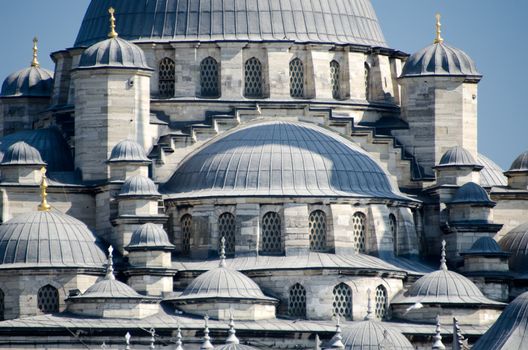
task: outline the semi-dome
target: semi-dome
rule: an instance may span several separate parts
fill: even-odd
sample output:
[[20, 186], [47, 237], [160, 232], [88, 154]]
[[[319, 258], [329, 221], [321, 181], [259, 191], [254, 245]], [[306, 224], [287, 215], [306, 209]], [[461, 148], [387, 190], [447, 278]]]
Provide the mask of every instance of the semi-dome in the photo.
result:
[[114, 68], [125, 68], [151, 70], [147, 63], [145, 55], [143, 51], [139, 46], [118, 37], [113, 37], [92, 45], [84, 51], [81, 57], [78, 69], [109, 67]]
[[2, 160], [0, 164], [3, 166], [33, 165], [45, 165], [45, 162], [43, 161], [39, 151], [35, 148], [23, 141], [19, 141], [10, 146], [4, 154]]
[[508, 172], [528, 172], [528, 151], [525, 151], [516, 158], [512, 164]]
[[486, 236], [487, 237], [482, 237], [477, 240], [473, 244], [470, 249], [460, 253], [460, 255], [474, 255], [497, 256], [507, 256], [510, 254], [503, 251], [497, 242], [493, 238]]
[[111, 6], [115, 7], [120, 34], [124, 39], [145, 42], [202, 41], [277, 41], [351, 44], [386, 47], [385, 40], [370, 0], [321, 0], [316, 2], [285, 0], [270, 2], [266, 0], [238, 1], [215, 1], [159, 0], [154, 2], [149, 0], [121, 1], [105, 0], [93, 0], [89, 5], [76, 40], [75, 46], [87, 46], [105, 39], [107, 34], [108, 15], [106, 10]]
[[134, 231], [131, 237], [131, 240], [129, 244], [126, 248], [129, 251], [136, 250], [161, 249], [166, 250], [170, 250], [174, 249], [174, 245], [170, 241], [166, 232], [160, 225], [156, 225], [151, 223], [146, 223]]
[[450, 46], [442, 42], [438, 42], [425, 48], [410, 56], [403, 67], [401, 77], [404, 78], [426, 76], [458, 76], [470, 78], [478, 80], [482, 77], [478, 71], [474, 62], [464, 51]]
[[512, 271], [523, 273], [528, 273], [528, 223], [523, 223], [510, 231], [499, 240], [499, 244], [503, 251], [512, 253], [509, 259], [509, 266]]
[[110, 157], [108, 161], [110, 163], [118, 163], [122, 162], [131, 163], [150, 163], [151, 161], [147, 156], [144, 148], [138, 143], [134, 141], [130, 140], [124, 140], [120, 142], [112, 149]]
[[49, 97], [52, 95], [53, 85], [53, 72], [38, 66], [32, 66], [18, 71], [10, 75], [4, 80], [0, 94], [0, 97]]
[[0, 269], [15, 266], [20, 268], [29, 267], [82, 267], [103, 268], [106, 258], [103, 252], [96, 242], [96, 238], [86, 225], [77, 219], [62, 213], [54, 211], [47, 212], [41, 211], [19, 215], [0, 225]]
[[118, 195], [120, 197], [159, 197], [161, 196], [157, 189], [156, 184], [149, 178], [145, 176], [141, 175], [135, 175], [128, 178], [124, 183]]
[[161, 189], [171, 198], [223, 197], [240, 196], [354, 197], [369, 197], [389, 199], [407, 200], [392, 184], [388, 176], [378, 163], [357, 145], [318, 126], [300, 123], [272, 121], [255, 124], [232, 131], [210, 143], [184, 160], [170, 179]]
[[459, 146], [456, 146], [451, 148], [443, 154], [439, 163], [437, 167], [460, 166], [476, 166], [477, 162], [469, 151], [464, 148]]
[[477, 163], [483, 166], [483, 168], [480, 172], [480, 182], [481, 186], [485, 188], [489, 188], [499, 186], [508, 186], [508, 181], [506, 176], [504, 176], [504, 170], [498, 165], [490, 159], [485, 156], [481, 154], [478, 154], [477, 159]]
[[494, 206], [495, 202], [491, 201], [490, 197], [484, 188], [477, 184], [473, 182], [468, 182], [458, 189], [455, 194], [453, 198], [449, 204], [470, 204], [475, 205]]

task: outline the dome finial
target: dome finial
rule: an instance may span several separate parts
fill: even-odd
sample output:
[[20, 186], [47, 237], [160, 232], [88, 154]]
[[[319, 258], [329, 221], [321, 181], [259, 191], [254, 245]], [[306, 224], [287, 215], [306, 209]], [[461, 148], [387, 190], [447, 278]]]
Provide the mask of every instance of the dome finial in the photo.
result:
[[40, 185], [41, 198], [41, 202], [38, 207], [38, 210], [42, 212], [49, 212], [51, 208], [51, 207], [47, 201], [47, 195], [48, 197], [47, 190], [48, 186], [46, 174], [47, 171], [45, 167], [42, 167], [41, 170], [42, 177]]
[[113, 261], [113, 247], [110, 245], [108, 249], [108, 258], [107, 269], [105, 278], [108, 279], [114, 280], [115, 278], [114, 274]]
[[442, 31], [441, 30], [442, 25], [441, 22], [441, 15], [442, 14], [438, 13], [436, 15], [436, 37], [434, 41], [434, 44], [440, 44], [444, 42], [444, 40], [441, 35]]
[[125, 350], [130, 350], [130, 342], [131, 336], [129, 332], [127, 332], [125, 336], [125, 341], [126, 347], [125, 345]]
[[226, 344], [239, 344], [240, 342], [236, 335], [236, 333], [234, 319], [232, 312], [230, 314], [229, 330], [228, 333], [229, 333], [228, 337], [226, 340]]
[[116, 27], [116, 19], [114, 15], [115, 14], [115, 10], [112, 6], [108, 10], [109, 15], [110, 13], [110, 31], [108, 35], [109, 38], [115, 38], [119, 35], [118, 34], [115, 29]]
[[436, 324], [435, 333], [434, 338], [433, 336], [434, 342], [432, 348], [434, 350], [445, 350], [446, 348], [444, 344], [442, 343], [441, 328], [440, 317], [441, 316], [437, 315], [436, 320]]
[[334, 336], [331, 340], [330, 347], [332, 349], [343, 349], [346, 347], [345, 346], [342, 341], [342, 335], [340, 323], [340, 316], [336, 314], [336, 332]]
[[440, 262], [440, 269], [445, 271], [449, 270], [448, 269], [446, 262], [446, 241], [442, 239], [441, 259]]
[[149, 332], [151, 334], [150, 345], [149, 349], [155, 349], [155, 335], [156, 337], [155, 329], [153, 328], [151, 328]]
[[223, 236], [220, 241], [221, 242], [220, 249], [220, 262], [219, 266], [222, 267], [226, 267], [226, 263], [225, 246], [225, 237]]
[[31, 67], [36, 67], [36, 68], [40, 67], [40, 64], [38, 60], [38, 39], [39, 38], [35, 37], [33, 39], [33, 58], [31, 63]]
[[368, 304], [367, 305], [367, 316], [366, 314], [365, 320], [371, 320], [373, 319], [373, 315], [371, 301], [371, 291], [369, 288], [367, 291]]
[[214, 349], [214, 347], [211, 342], [210, 340], [208, 324], [209, 317], [207, 316], [208, 315], [204, 316], [205, 325], [204, 326], [204, 333], [203, 342], [201, 346], [200, 345], [200, 350], [209, 350]]
[[179, 325], [180, 324], [178, 324], [176, 340], [176, 350], [183, 350], [183, 345], [182, 338], [181, 329]]

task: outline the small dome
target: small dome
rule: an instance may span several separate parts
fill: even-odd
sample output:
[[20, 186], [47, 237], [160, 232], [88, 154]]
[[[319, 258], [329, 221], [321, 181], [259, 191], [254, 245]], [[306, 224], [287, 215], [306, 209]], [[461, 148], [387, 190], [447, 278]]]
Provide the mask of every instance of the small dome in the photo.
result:
[[509, 253], [504, 252], [499, 245], [493, 238], [489, 237], [481, 237], [476, 241], [469, 250], [460, 253], [460, 255], [487, 255], [508, 256]]
[[528, 151], [525, 151], [516, 158], [512, 164], [508, 172], [527, 172], [528, 170]]
[[507, 178], [504, 174], [504, 170], [494, 162], [492, 160], [481, 154], [478, 154], [477, 159], [477, 163], [483, 166], [483, 168], [480, 172], [480, 182], [481, 186], [485, 188], [489, 188], [497, 186], [507, 186], [508, 184]]
[[477, 184], [472, 182], [469, 182], [460, 187], [455, 194], [452, 200], [449, 204], [477, 204], [487, 206], [494, 206], [495, 202], [491, 201], [488, 194], [484, 188]]
[[118, 37], [110, 38], [95, 44], [85, 50], [81, 57], [79, 65], [80, 69], [105, 67], [120, 68], [129, 68], [151, 70], [147, 63], [143, 50], [141, 48], [134, 44]]
[[0, 94], [0, 97], [49, 97], [52, 95], [53, 85], [53, 72], [36, 66], [32, 66], [18, 71], [10, 75], [4, 80]]
[[45, 165], [45, 162], [43, 161], [39, 151], [35, 148], [23, 141], [19, 141], [10, 146], [4, 154], [2, 160], [0, 164], [4, 166], [15, 165]]
[[509, 260], [509, 266], [511, 270], [518, 272], [527, 273], [528, 271], [528, 223], [524, 223], [511, 230], [504, 236], [498, 242], [503, 251], [511, 253]]
[[439, 165], [440, 167], [451, 166], [473, 166], [478, 165], [471, 153], [462, 147], [458, 146], [455, 146], [444, 153], [440, 161]]
[[351, 327], [344, 328], [342, 334], [343, 338], [342, 341], [345, 346], [344, 350], [386, 349], [403, 350], [413, 350], [414, 346], [410, 342], [403, 334], [386, 326], [382, 322], [375, 320], [367, 320], [359, 322], [353, 323]]
[[138, 293], [132, 288], [126, 284], [112, 278], [106, 278], [89, 287], [81, 296], [73, 297], [71, 299], [103, 299], [107, 298], [116, 299], [146, 299], [147, 297]]
[[231, 344], [226, 344], [218, 346], [215, 347], [215, 350], [259, 350], [256, 348], [251, 346], [238, 343], [229, 343]]
[[450, 46], [444, 43], [436, 43], [425, 48], [410, 56], [403, 68], [401, 78], [424, 76], [458, 76], [471, 77], [477, 79], [482, 77], [478, 71], [474, 62], [466, 53], [459, 49]]
[[129, 251], [136, 250], [161, 249], [166, 250], [170, 250], [174, 249], [174, 247], [169, 240], [168, 236], [164, 229], [160, 225], [156, 225], [151, 223], [146, 223], [134, 231], [131, 237], [130, 244], [125, 248]]
[[129, 140], [125, 140], [118, 143], [112, 150], [110, 157], [108, 161], [112, 163], [123, 162], [129, 162], [148, 163], [152, 162], [147, 158], [145, 150], [141, 145], [134, 141]]
[[8, 264], [20, 264], [28, 266], [55, 267], [87, 267], [102, 268], [106, 260], [104, 253], [96, 243], [96, 238], [84, 223], [68, 215], [55, 211], [53, 212], [34, 212], [17, 216], [10, 220], [0, 225], [0, 268], [6, 268]]
[[124, 183], [122, 187], [118, 196], [121, 197], [161, 197], [160, 193], [158, 192], [156, 184], [149, 178], [145, 176], [141, 175], [134, 175], [127, 179]]

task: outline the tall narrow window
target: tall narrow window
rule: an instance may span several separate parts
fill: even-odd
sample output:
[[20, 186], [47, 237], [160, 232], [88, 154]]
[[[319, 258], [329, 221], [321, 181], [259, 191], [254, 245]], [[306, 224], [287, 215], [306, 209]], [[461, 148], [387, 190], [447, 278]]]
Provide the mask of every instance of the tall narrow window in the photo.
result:
[[398, 238], [397, 221], [395, 215], [391, 214], [389, 216], [389, 228], [392, 238], [393, 238], [394, 252], [395, 255], [398, 255], [398, 249], [399, 251], [398, 244], [399, 246]]
[[306, 290], [301, 284], [297, 283], [289, 289], [288, 312], [289, 316], [293, 317], [302, 318], [306, 318]]
[[380, 285], [376, 288], [375, 301], [375, 314], [376, 318], [381, 319], [385, 318], [387, 307], [387, 292], [384, 286]]
[[347, 285], [342, 283], [333, 288], [333, 311], [334, 315], [339, 316], [348, 320], [352, 320], [352, 293], [351, 288]]
[[219, 218], [218, 222], [219, 238], [225, 238], [225, 251], [227, 256], [231, 257], [235, 255], [235, 243], [236, 227], [236, 223], [235, 216], [230, 213], [223, 213]]
[[365, 90], [365, 96], [366, 100], [370, 100], [370, 79], [371, 81], [370, 66], [366, 63], [365, 62], [364, 71], [364, 76], [365, 82], [364, 80]]
[[263, 86], [262, 75], [263, 75], [261, 62], [257, 58], [253, 57], [246, 61], [245, 66], [245, 96], [252, 98], [261, 98], [263, 95]]
[[340, 99], [341, 97], [341, 87], [340, 76], [341, 74], [340, 69], [340, 65], [337, 61], [333, 60], [330, 64], [330, 74], [332, 90], [332, 94], [334, 99]]
[[192, 216], [188, 214], [185, 214], [181, 219], [181, 237], [182, 255], [187, 256], [190, 254], [191, 247], [192, 225]]
[[0, 289], [0, 321], [6, 320], [5, 319], [5, 296], [3, 290]]
[[218, 63], [213, 57], [207, 57], [201, 62], [200, 67], [200, 75], [201, 97], [205, 97], [214, 98], [220, 96], [220, 90], [219, 67]]
[[161, 60], [159, 66], [159, 93], [160, 97], [165, 98], [169, 98], [174, 97], [175, 91], [175, 63], [171, 58], [166, 57]]
[[298, 98], [304, 98], [304, 63], [298, 58], [296, 58], [291, 61], [289, 66], [290, 74], [290, 93], [291, 97]]
[[50, 285], [46, 285], [38, 290], [37, 301], [38, 307], [42, 312], [47, 314], [50, 313], [57, 313], [59, 310], [59, 295], [58, 290], [54, 287]]
[[267, 212], [263, 217], [262, 221], [262, 225], [261, 252], [265, 254], [282, 254], [281, 229], [281, 220], [279, 214], [275, 212]]
[[309, 217], [309, 234], [310, 250], [316, 252], [323, 252], [327, 250], [327, 240], [326, 214], [320, 210], [316, 210], [311, 213]]
[[358, 212], [353, 215], [352, 220], [352, 234], [353, 244], [356, 252], [362, 253], [366, 253], [366, 216], [362, 213]]

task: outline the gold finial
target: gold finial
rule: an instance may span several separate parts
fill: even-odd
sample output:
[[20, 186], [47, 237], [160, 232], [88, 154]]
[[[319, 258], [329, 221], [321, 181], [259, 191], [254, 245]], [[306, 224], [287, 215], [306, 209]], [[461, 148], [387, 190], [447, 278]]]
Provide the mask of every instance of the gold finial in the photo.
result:
[[40, 67], [40, 65], [38, 59], [38, 38], [36, 37], [34, 37], [33, 42], [33, 58], [31, 63], [31, 67]]
[[115, 9], [112, 7], [111, 6], [108, 10], [108, 11], [110, 15], [110, 31], [108, 35], [109, 38], [116, 38], [118, 35], [119, 34], [115, 31], [116, 25], [115, 23], [116, 21], [114, 14], [115, 14]]
[[51, 207], [48, 203], [47, 200], [47, 195], [48, 197], [47, 190], [48, 186], [46, 174], [47, 171], [45, 167], [42, 167], [41, 170], [42, 178], [40, 186], [41, 198], [41, 202], [37, 209], [40, 211], [46, 212], [50, 211]]
[[441, 20], [441, 16], [438, 12], [436, 15], [436, 37], [434, 41], [434, 44], [440, 44], [444, 42], [444, 40], [441, 35], [441, 26], [442, 28]]

